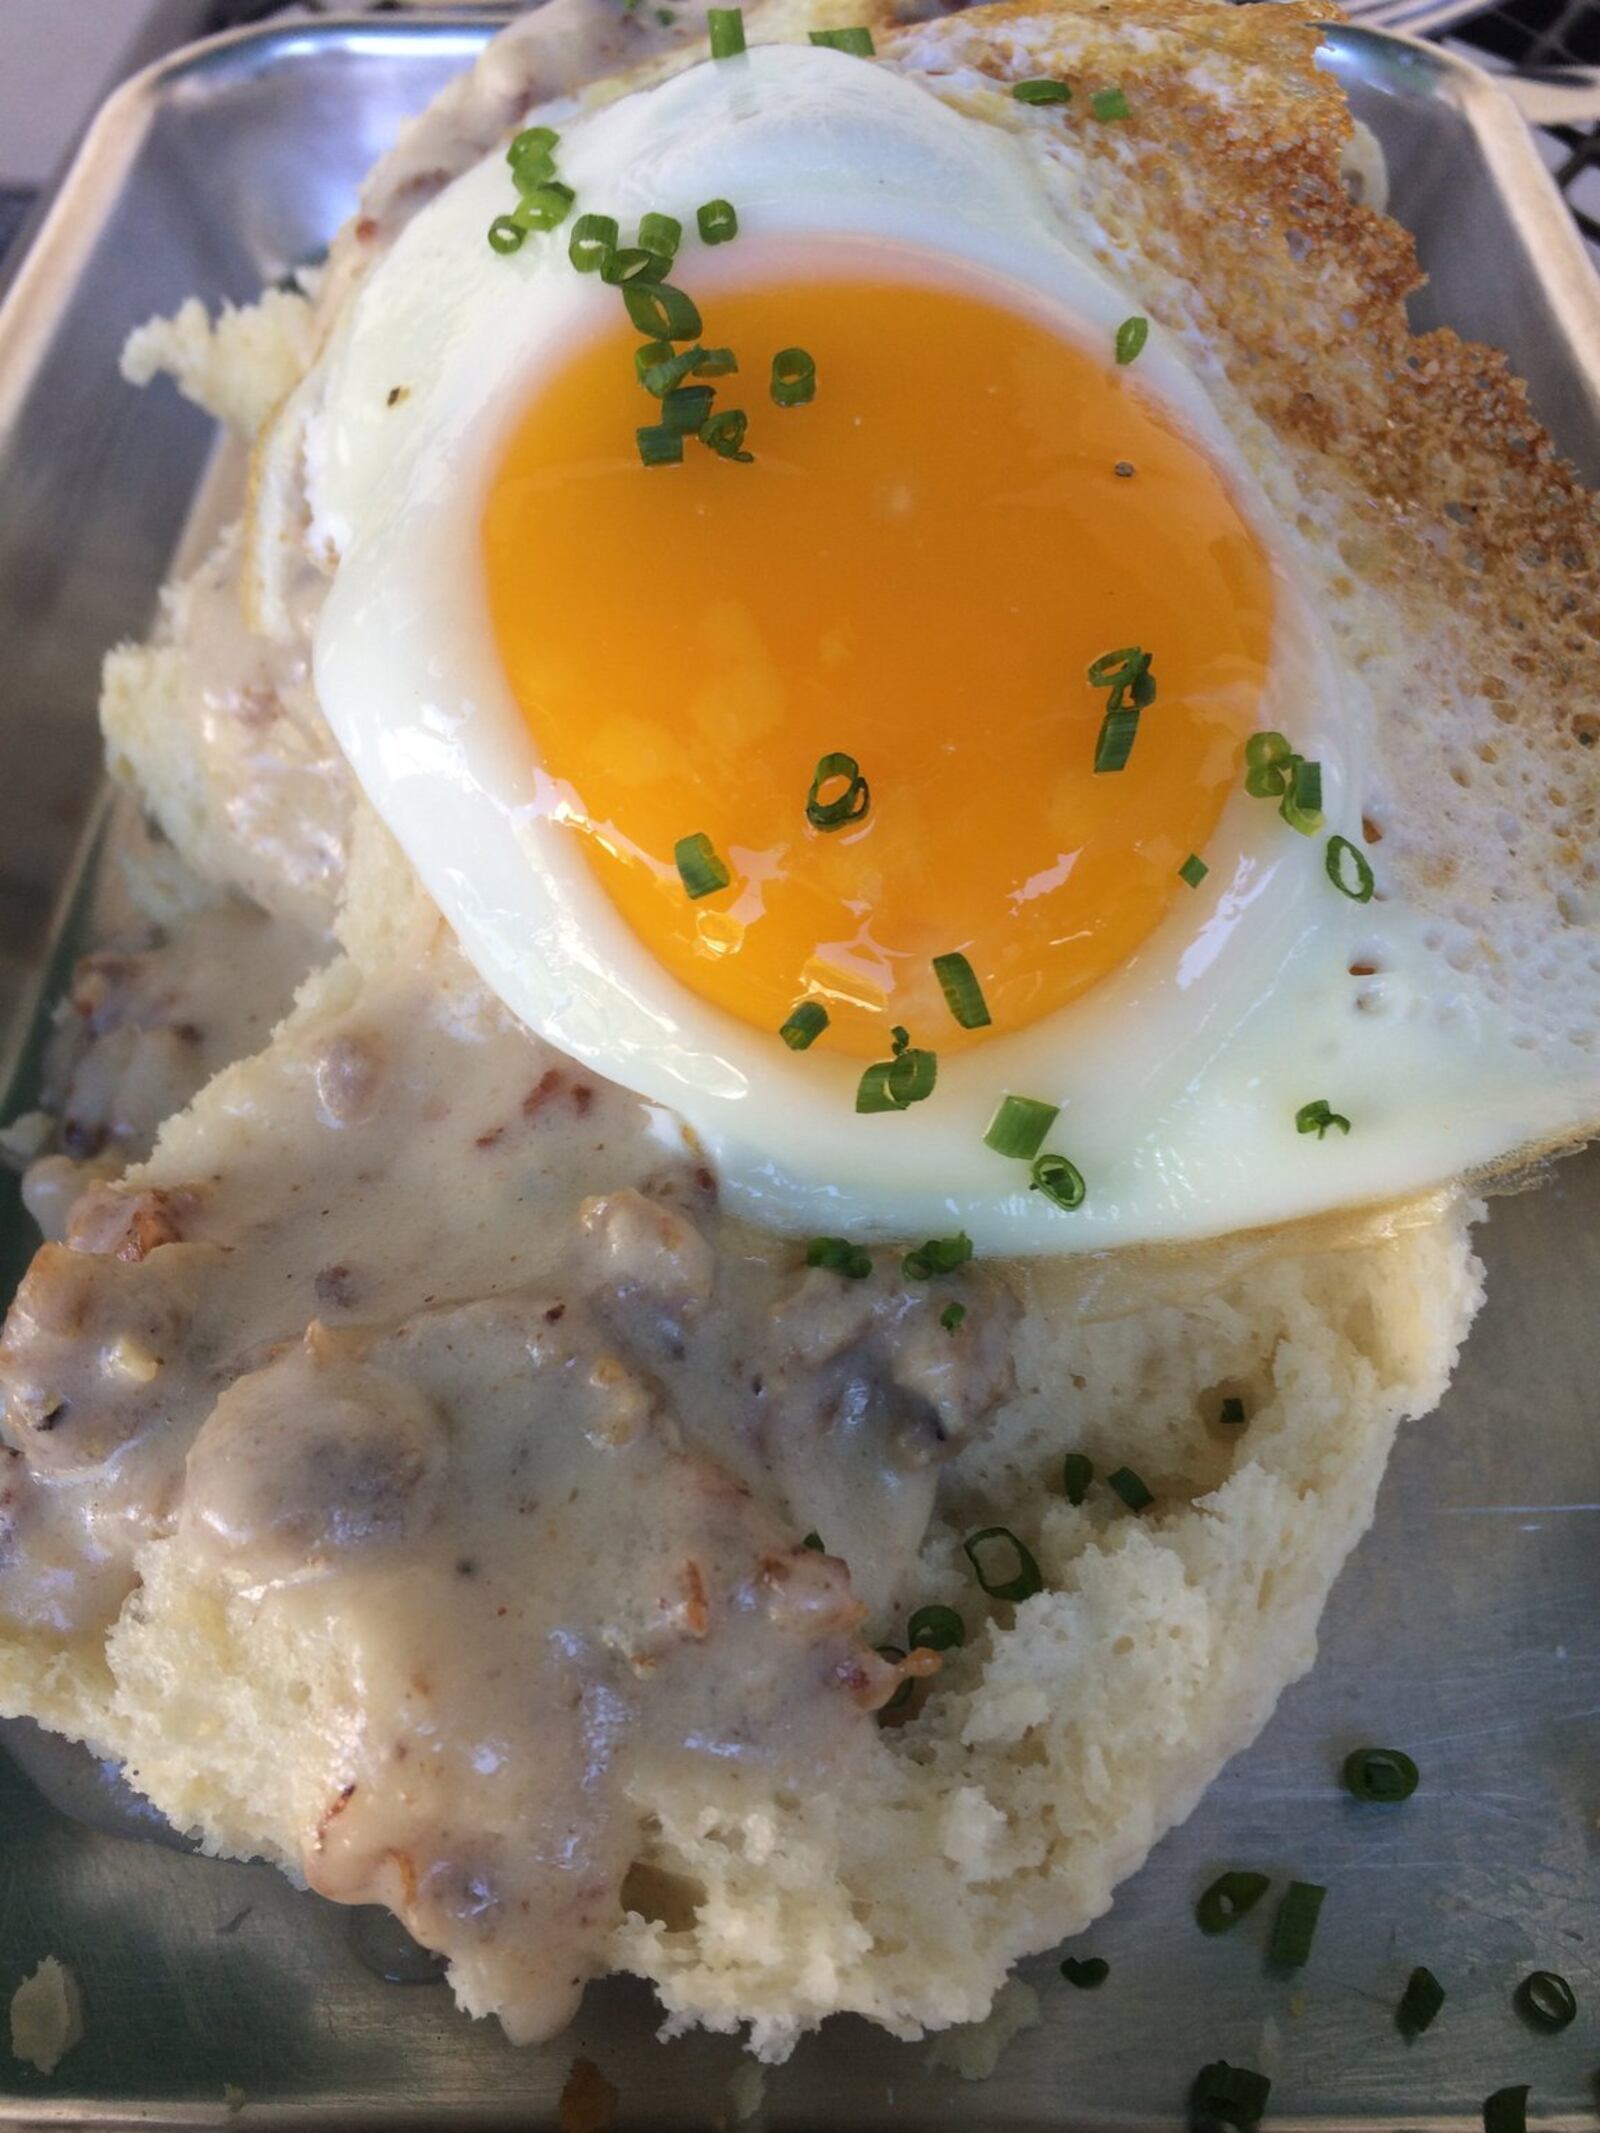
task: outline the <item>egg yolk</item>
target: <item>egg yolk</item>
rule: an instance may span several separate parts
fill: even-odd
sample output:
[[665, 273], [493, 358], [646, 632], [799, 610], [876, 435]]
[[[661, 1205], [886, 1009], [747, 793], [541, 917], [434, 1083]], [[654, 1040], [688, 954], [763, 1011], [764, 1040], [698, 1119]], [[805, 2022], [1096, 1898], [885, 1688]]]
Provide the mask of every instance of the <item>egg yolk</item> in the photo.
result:
[[[565, 824], [586, 838], [598, 877], [645, 947], [697, 995], [772, 1033], [804, 999], [828, 1009], [827, 1045], [861, 1058], [887, 1057], [894, 1024], [941, 1052], [1012, 1032], [1052, 1012], [1124, 964], [1187, 887], [1178, 869], [1206, 848], [1261, 710], [1275, 602], [1269, 563], [1218, 471], [1102, 347], [1070, 337], [989, 279], [905, 278], [767, 243], [761, 257], [778, 270], [701, 296], [703, 345], [733, 349], [738, 373], [714, 379], [716, 407], [746, 410], [748, 464], [722, 458], [690, 436], [680, 465], [643, 466], [633, 432], [660, 415], [637, 381], [627, 313], [542, 380], [509, 440], [485, 505], [486, 582], [497, 648]], [[1091, 664], [1129, 646], [1148, 652], [1155, 690], [1122, 770], [1093, 769], [1110, 690], [1089, 680]], [[867, 810], [837, 829], [813, 826], [806, 812], [820, 758], [850, 756], [867, 788]], [[970, 1032], [953, 1019], [932, 960], [963, 953], [981, 989], [991, 1022]], [[815, 359], [815, 398], [779, 407], [769, 389], [773, 353], [799, 345]], [[703, 836], [731, 876], [725, 889], [691, 898], [674, 858], [681, 839]], [[673, 277], [694, 291], [692, 239]]]

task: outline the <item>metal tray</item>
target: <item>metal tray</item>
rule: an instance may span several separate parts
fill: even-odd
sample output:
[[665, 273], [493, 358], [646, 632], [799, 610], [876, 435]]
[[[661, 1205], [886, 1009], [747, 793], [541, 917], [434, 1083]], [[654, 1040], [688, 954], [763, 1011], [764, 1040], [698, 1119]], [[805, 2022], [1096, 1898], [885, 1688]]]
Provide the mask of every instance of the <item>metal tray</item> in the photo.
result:
[[[1063, 1986], [1052, 1958], [1024, 1966], [1044, 2012], [978, 2089], [856, 2021], [833, 2022], [766, 2082], [768, 2128], [1142, 2129], [1176, 2126], [1194, 2070], [1218, 2054], [1272, 2073], [1274, 2127], [1475, 2127], [1487, 2092], [1527, 2080], [1538, 2127], [1594, 2127], [1600, 2031], [1600, 1455], [1591, 1437], [1600, 1279], [1600, 1157], [1562, 1164], [1542, 1193], [1500, 1202], [1484, 1235], [1491, 1299], [1442, 1414], [1404, 1433], [1371, 1535], [1335, 1590], [1319, 1666], [1082, 1943], [1111, 1961], [1111, 1980], [1093, 1995]], [[116, 383], [115, 354], [128, 327], [185, 296], [244, 298], [327, 238], [392, 130], [481, 46], [481, 26], [365, 19], [251, 31], [182, 54], [124, 88], [95, 127], [0, 316], [0, 1024], [0, 1112], [26, 1101], [34, 1016], [70, 905], [98, 779], [94, 676], [105, 644], [143, 626], [211, 449], [209, 425], [164, 389], [138, 397]], [[150, 2127], [550, 2126], [574, 2054], [591, 2056], [620, 2090], [622, 2129], [732, 2124], [730, 2039], [656, 2044], [651, 1995], [626, 1980], [593, 1990], [572, 2033], [530, 2052], [455, 2014], [443, 1985], [385, 1985], [355, 1959], [347, 1916], [257, 1867], [208, 1862], [69, 1824], [0, 1764], [0, 1995], [47, 1951], [67, 1959], [83, 1981], [87, 2036], [48, 2083], [0, 2052], [0, 2124]], [[1389, 155], [1395, 213], [1415, 231], [1431, 279], [1416, 312], [1507, 348], [1564, 451], [1600, 481], [1600, 289], [1514, 111], [1480, 74], [1435, 50], [1344, 28], [1331, 33], [1329, 60]], [[1208, 1943], [1189, 1923], [1194, 1894], [1222, 1864], [1250, 1864], [1329, 1885], [1315, 1961], [1292, 1986], [1265, 1975], [1258, 1933]], [[1424, 1768], [1423, 1790], [1400, 1811], [1357, 1807], [1335, 1785], [1341, 1754], [1362, 1739], [1406, 1745]], [[1535, 2036], [1511, 2010], [1511, 1987], [1534, 1965], [1569, 1975], [1582, 2012], [1564, 2036]], [[1408, 2046], [1394, 2031], [1392, 2005], [1416, 1962], [1435, 1969], [1450, 1997], [1428, 2037]], [[29, 1247], [13, 1198], [0, 1207], [0, 1240], [15, 1263]], [[224, 2085], [246, 2092], [242, 2117], [230, 2117]]]

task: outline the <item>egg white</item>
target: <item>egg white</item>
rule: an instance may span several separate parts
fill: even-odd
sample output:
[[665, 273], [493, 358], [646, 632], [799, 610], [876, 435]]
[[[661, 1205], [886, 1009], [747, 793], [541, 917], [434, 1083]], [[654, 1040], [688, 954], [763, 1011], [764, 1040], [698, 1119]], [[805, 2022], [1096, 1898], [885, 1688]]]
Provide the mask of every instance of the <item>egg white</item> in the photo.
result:
[[[499, 452], [543, 375], [616, 319], [617, 293], [569, 267], [565, 229], [497, 257], [483, 234], [512, 195], [499, 154], [464, 175], [414, 220], [347, 309], [325, 364], [324, 400], [307, 436], [315, 537], [339, 559], [314, 646], [319, 696], [354, 769], [488, 984], [548, 1040], [685, 1119], [717, 1167], [732, 1201], [759, 1221], [809, 1231], [910, 1237], [964, 1226], [984, 1252], [1038, 1253], [1202, 1236], [1422, 1188], [1557, 1128], [1560, 1109], [1465, 984], [1446, 995], [1405, 911], [1341, 897], [1324, 874], [1324, 841], [1288, 831], [1272, 804], [1234, 794], [1205, 853], [1212, 871], [1115, 976], [1035, 1026], [942, 1061], [934, 1097], [902, 1114], [856, 1116], [857, 1063], [816, 1048], [800, 1055], [698, 999], [657, 964], [600, 890], [508, 689], [494, 647], [480, 557], [480, 515]], [[1131, 304], [1074, 244], [1070, 202], [1016, 127], [985, 124], [885, 68], [825, 49], [773, 46], [695, 69], [563, 124], [558, 163], [579, 204], [630, 224], [651, 208], [678, 215], [688, 231], [677, 277], [708, 308], [721, 288], [777, 269], [786, 240], [830, 239], [834, 270], [973, 279], [1101, 354]], [[1358, 838], [1373, 711], [1361, 685], [1338, 669], [1264, 501], [1211, 403], [1169, 339], [1153, 331], [1137, 382], [1221, 468], [1275, 567], [1278, 617], [1266, 718], [1322, 764], [1328, 828]], [[1072, 1156], [1089, 1184], [1083, 1207], [1067, 1214], [1028, 1189], [1028, 1169], [985, 1148], [984, 1129], [1006, 1090], [1062, 1104], [1049, 1145]], [[737, 203], [740, 238], [714, 250], [693, 241], [695, 206], [720, 195]], [[1295, 1111], [1319, 1096], [1353, 1121], [1349, 1137], [1297, 1134]]]

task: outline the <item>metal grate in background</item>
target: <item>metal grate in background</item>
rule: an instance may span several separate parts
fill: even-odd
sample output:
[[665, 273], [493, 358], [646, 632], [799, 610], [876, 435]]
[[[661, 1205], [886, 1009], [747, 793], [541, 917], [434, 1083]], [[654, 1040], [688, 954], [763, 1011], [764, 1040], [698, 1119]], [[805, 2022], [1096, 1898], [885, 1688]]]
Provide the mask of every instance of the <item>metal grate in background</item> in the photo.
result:
[[[1525, 69], [1600, 65], [1600, 4], [1595, 0], [1511, 0], [1460, 25], [1444, 42], [1467, 58]], [[1600, 123], [1532, 128], [1539, 149], [1562, 191], [1595, 260], [1600, 266]]]

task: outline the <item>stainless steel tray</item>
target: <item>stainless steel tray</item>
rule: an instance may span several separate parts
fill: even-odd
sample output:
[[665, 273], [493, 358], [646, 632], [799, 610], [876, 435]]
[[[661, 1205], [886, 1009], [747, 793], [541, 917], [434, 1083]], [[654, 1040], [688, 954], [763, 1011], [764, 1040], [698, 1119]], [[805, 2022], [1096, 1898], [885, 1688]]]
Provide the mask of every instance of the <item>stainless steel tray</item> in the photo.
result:
[[[1542, 1193], [1500, 1203], [1484, 1237], [1492, 1298], [1443, 1413], [1404, 1434], [1372, 1534], [1335, 1591], [1320, 1666], [1083, 1943], [1113, 1966], [1100, 1992], [1073, 1992], [1046, 1958], [1026, 1967], [1044, 2010], [983, 2088], [968, 2088], [861, 2023], [833, 2023], [766, 2083], [766, 2127], [1089, 2129], [1174, 2127], [1194, 2070], [1219, 2054], [1272, 2073], [1274, 2127], [1476, 2127], [1485, 2093], [1527, 2080], [1537, 2126], [1594, 2127], [1600, 2023], [1600, 1465], [1594, 1296], [1600, 1292], [1600, 1159], [1565, 1163]], [[143, 624], [209, 454], [209, 426], [163, 389], [137, 397], [116, 382], [115, 353], [128, 327], [188, 294], [242, 298], [326, 239], [392, 129], [480, 46], [480, 27], [366, 19], [254, 31], [183, 54], [124, 89], [95, 128], [0, 317], [0, 1025], [0, 1110], [26, 1099], [32, 1019], [97, 784], [93, 697], [100, 650]], [[655, 2044], [651, 1996], [627, 1982], [592, 1991], [574, 2032], [549, 2049], [520, 2052], [454, 2013], [442, 1985], [386, 1986], [355, 1959], [345, 1913], [294, 1892], [276, 1875], [95, 1834], [63, 1820], [9, 1767], [0, 1766], [0, 1995], [47, 1951], [70, 1961], [84, 1984], [88, 2034], [49, 2083], [0, 2053], [0, 2125], [548, 2127], [574, 2054], [591, 2056], [621, 2091], [623, 2129], [730, 2124], [731, 2039]], [[1600, 481], [1600, 290], [1515, 113], [1480, 75], [1435, 50], [1341, 29], [1329, 59], [1389, 154], [1396, 213], [1415, 231], [1432, 278], [1416, 313], [1507, 347], [1564, 450]], [[1330, 1891], [1314, 1961], [1293, 1986], [1265, 1975], [1258, 1933], [1205, 1942], [1189, 1922], [1193, 1895], [1225, 1863], [1325, 1881]], [[1400, 1811], [1357, 1807], [1335, 1785], [1341, 1754], [1362, 1739], [1404, 1744], [1424, 1767], [1423, 1790]], [[1512, 1985], [1535, 1964], [1570, 1976], [1583, 2011], [1562, 2037], [1534, 2036], [1511, 2011]], [[1415, 1962], [1437, 1971], [1450, 1997], [1430, 2035], [1408, 2047], [1391, 2022], [1398, 1991]], [[28, 1246], [13, 1200], [0, 1207], [0, 1239], [15, 1261]], [[246, 2092], [242, 2118], [229, 2118], [224, 2085]]]

